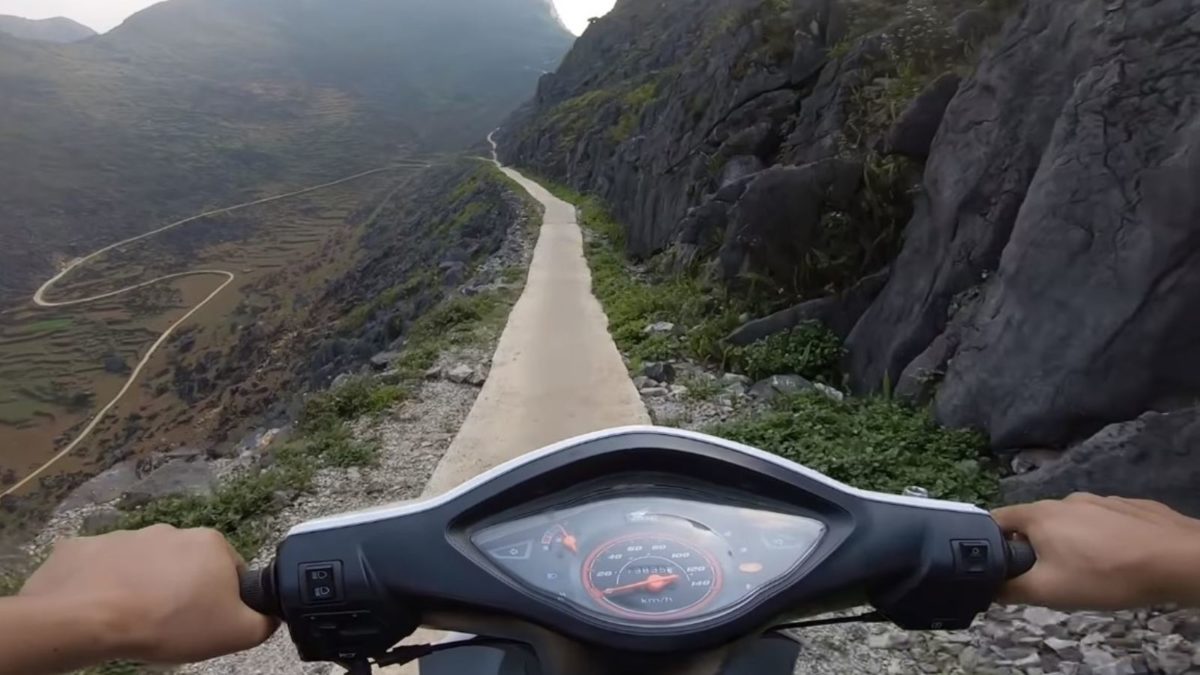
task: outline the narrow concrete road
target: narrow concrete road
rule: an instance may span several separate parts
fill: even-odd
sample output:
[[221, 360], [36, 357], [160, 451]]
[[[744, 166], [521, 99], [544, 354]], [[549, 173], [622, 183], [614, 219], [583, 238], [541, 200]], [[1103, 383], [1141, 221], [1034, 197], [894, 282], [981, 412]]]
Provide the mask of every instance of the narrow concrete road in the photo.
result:
[[[426, 486], [425, 497], [438, 495], [508, 460], [566, 438], [606, 428], [650, 423], [650, 418], [608, 331], [608, 320], [591, 289], [591, 274], [583, 253], [583, 242], [574, 206], [553, 196], [545, 188], [510, 168], [500, 168], [546, 208], [524, 292], [512, 310], [494, 355], [490, 375], [461, 429]], [[404, 644], [429, 644], [444, 640], [444, 633], [423, 629], [404, 640]], [[419, 665], [415, 663], [381, 670], [390, 675], [419, 675]], [[496, 142], [489, 135], [495, 163]]]
[[583, 254], [582, 235], [576, 220], [575, 208], [510, 168], [501, 168], [546, 208], [525, 291], [514, 307], [494, 355], [491, 373], [469, 416], [426, 487], [426, 496], [439, 494], [507, 460], [565, 438], [610, 427], [650, 423], [649, 416], [608, 331], [608, 320], [592, 291], [590, 271]]

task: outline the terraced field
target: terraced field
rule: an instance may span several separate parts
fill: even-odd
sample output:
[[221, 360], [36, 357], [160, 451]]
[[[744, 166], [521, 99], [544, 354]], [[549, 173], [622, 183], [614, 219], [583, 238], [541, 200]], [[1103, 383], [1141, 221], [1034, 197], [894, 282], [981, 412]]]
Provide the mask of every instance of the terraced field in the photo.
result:
[[[39, 301], [58, 307], [25, 306], [0, 316], [0, 469], [0, 491], [24, 498], [61, 488], [69, 477], [118, 456], [174, 449], [206, 440], [224, 409], [245, 408], [248, 399], [272, 394], [290, 363], [280, 352], [307, 323], [306, 306], [320, 288], [354, 261], [358, 231], [374, 209], [419, 163], [406, 165], [267, 203], [245, 205], [173, 224], [75, 262], [39, 293]], [[268, 187], [259, 192], [265, 196], [287, 193], [287, 189]], [[156, 352], [150, 349], [173, 327]]]

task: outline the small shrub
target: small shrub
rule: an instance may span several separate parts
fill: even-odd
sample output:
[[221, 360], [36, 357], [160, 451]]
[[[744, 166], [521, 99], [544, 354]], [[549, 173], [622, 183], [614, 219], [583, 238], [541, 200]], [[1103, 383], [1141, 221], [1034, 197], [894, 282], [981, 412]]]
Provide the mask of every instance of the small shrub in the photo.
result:
[[126, 514], [119, 525], [119, 529], [139, 529], [163, 522], [179, 528], [211, 528], [222, 532], [243, 556], [251, 558], [260, 550], [268, 534], [266, 517], [278, 513], [288, 502], [282, 498], [307, 490], [311, 483], [313, 467], [295, 456], [296, 448], [287, 446], [275, 457], [276, 464], [262, 471], [243, 474], [223, 484], [211, 496], [185, 496], [160, 499]]
[[687, 388], [686, 398], [695, 401], [708, 401], [714, 399], [723, 392], [723, 388], [720, 381], [715, 378], [707, 377], [691, 377], [683, 380], [679, 383]]
[[839, 363], [845, 351], [839, 338], [819, 323], [807, 322], [787, 332], [774, 335], [750, 345], [733, 350], [731, 359], [736, 369], [755, 380], [778, 374], [798, 374], [810, 379], [834, 382], [839, 378]]
[[300, 425], [303, 430], [308, 431], [324, 430], [335, 424], [384, 411], [404, 398], [405, 392], [399, 387], [380, 384], [371, 378], [361, 377], [352, 379], [339, 388], [311, 396], [306, 402]]
[[898, 494], [907, 486], [923, 486], [936, 497], [988, 504], [998, 495], [998, 474], [981, 463], [987, 444], [982, 435], [969, 431], [943, 429], [933, 422], [927, 411], [915, 410], [894, 401], [882, 399], [854, 399], [839, 403], [820, 395], [808, 393], [779, 400], [772, 409], [751, 418], [709, 428], [709, 433], [776, 453], [856, 487]]

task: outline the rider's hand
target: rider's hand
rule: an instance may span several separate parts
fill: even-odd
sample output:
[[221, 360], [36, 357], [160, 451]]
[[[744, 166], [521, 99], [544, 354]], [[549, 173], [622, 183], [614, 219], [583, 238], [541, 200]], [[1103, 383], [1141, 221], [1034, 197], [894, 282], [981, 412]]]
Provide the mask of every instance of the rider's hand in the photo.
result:
[[1039, 560], [1031, 571], [1006, 585], [1001, 600], [1009, 603], [1041, 605], [1061, 609], [1128, 609], [1168, 603], [1200, 606], [1200, 520], [1190, 519], [1157, 502], [1081, 494], [1074, 494], [1062, 501], [1048, 501], [999, 509], [993, 514], [1005, 533], [1021, 535], [1032, 543]]
[[120, 532], [98, 537], [67, 540], [56, 545], [50, 558], [27, 581], [19, 596], [44, 603], [61, 603], [100, 618], [97, 637], [104, 643], [107, 658], [166, 664], [193, 662], [252, 648], [270, 636], [277, 625], [246, 607], [239, 599], [238, 573], [243, 560], [218, 532], [210, 530], [180, 530], [159, 524], [137, 532]]

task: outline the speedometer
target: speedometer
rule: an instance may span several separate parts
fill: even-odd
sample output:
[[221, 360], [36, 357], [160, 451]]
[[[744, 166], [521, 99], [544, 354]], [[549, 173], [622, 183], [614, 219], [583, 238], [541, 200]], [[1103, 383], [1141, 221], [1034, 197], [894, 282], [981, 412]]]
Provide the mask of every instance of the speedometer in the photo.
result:
[[714, 558], [704, 550], [674, 536], [654, 533], [644, 533], [625, 536], [605, 542], [592, 551], [582, 566], [582, 582], [589, 595], [603, 609], [618, 615], [650, 619], [663, 619], [690, 615], [698, 612], [719, 593], [722, 581], [721, 569]]

